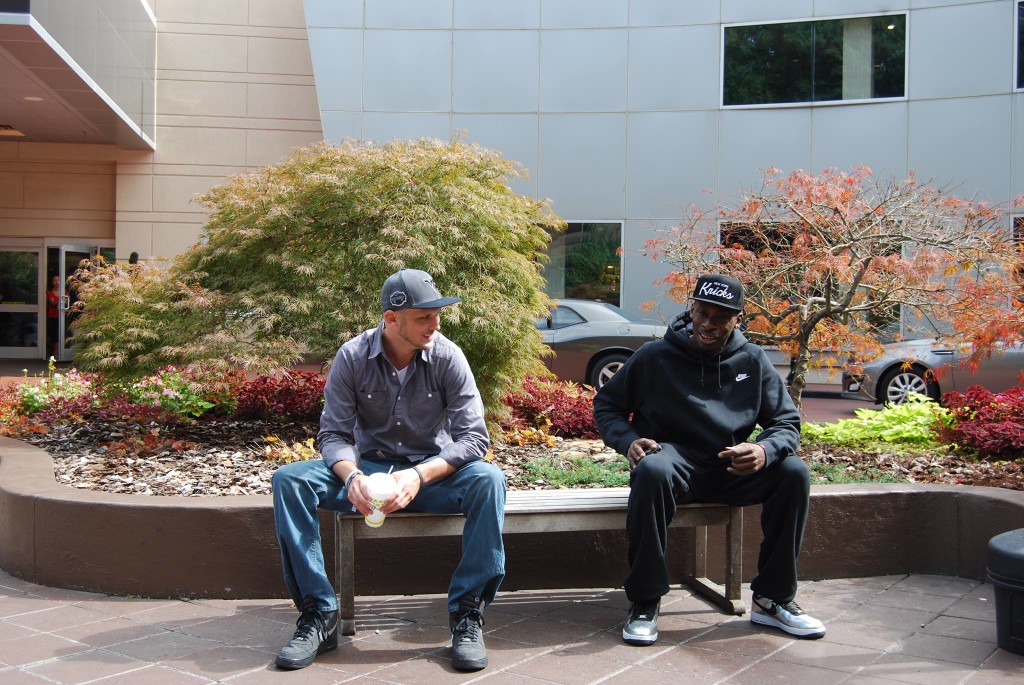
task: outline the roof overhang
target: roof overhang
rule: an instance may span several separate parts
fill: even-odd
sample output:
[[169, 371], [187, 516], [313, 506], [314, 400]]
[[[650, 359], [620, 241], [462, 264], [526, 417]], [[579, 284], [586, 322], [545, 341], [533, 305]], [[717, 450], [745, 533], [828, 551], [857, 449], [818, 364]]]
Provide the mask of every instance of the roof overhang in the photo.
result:
[[[134, 121], [115, 101], [30, 14], [0, 12], [0, 141], [112, 144], [128, 149], [154, 149], [153, 139], [143, 130], [142, 122]], [[153, 117], [152, 107], [143, 106], [140, 110], [144, 116]], [[118, 65], [106, 65], [112, 69], [118, 69]]]

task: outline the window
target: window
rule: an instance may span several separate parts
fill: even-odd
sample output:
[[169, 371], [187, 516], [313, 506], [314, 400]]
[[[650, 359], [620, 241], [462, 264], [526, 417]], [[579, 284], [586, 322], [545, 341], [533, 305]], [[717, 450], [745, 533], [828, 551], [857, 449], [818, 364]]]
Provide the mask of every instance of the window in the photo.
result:
[[540, 330], [555, 330], [586, 322], [587, 321], [574, 310], [564, 305], [562, 305], [553, 309], [548, 316], [538, 318], [535, 322], [535, 326]]
[[1017, 42], [1016, 46], [1017, 52], [1016, 85], [1017, 89], [1024, 89], [1024, 2], [1019, 2], [1017, 6]]
[[725, 26], [724, 31], [723, 105], [750, 105], [857, 100], [903, 97], [905, 92], [906, 36], [906, 14], [797, 22]]
[[548, 248], [549, 261], [545, 266], [544, 275], [547, 280], [546, 293], [553, 298], [573, 298], [597, 300], [617, 305], [620, 301], [621, 261], [620, 257], [621, 239], [621, 223], [578, 222], [568, 223], [565, 232], [554, 234]]

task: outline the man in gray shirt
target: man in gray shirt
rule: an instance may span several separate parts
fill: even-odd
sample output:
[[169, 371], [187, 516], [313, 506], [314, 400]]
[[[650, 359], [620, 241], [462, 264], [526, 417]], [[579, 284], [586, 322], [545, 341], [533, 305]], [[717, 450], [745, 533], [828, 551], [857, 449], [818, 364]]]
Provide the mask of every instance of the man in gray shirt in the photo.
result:
[[300, 612], [296, 633], [275, 659], [279, 668], [298, 669], [312, 664], [317, 655], [337, 648], [337, 598], [325, 571], [316, 509], [370, 512], [367, 484], [370, 473], [390, 473], [397, 490], [380, 508], [385, 514], [400, 510], [465, 515], [462, 557], [452, 577], [448, 595], [453, 667], [474, 672], [488, 665], [482, 632], [484, 607], [492, 601], [504, 576], [504, 552], [501, 534], [505, 499], [505, 478], [499, 468], [482, 460], [489, 446], [482, 402], [467, 360], [459, 347], [439, 333], [440, 309], [461, 300], [440, 295], [429, 273], [405, 268], [388, 277], [381, 291], [382, 323], [342, 345], [328, 375], [318, 441], [323, 460], [297, 462], [280, 467], [273, 478], [274, 514], [286, 585]]

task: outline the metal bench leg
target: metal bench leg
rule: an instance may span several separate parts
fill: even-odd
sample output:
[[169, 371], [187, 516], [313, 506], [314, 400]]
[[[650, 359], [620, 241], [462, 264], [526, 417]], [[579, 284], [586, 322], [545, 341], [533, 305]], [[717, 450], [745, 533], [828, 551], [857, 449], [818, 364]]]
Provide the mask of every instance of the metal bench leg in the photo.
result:
[[339, 615], [339, 630], [342, 635], [355, 635], [355, 628], [354, 582], [355, 568], [354, 519], [343, 519], [335, 515], [335, 545], [336, 589]]

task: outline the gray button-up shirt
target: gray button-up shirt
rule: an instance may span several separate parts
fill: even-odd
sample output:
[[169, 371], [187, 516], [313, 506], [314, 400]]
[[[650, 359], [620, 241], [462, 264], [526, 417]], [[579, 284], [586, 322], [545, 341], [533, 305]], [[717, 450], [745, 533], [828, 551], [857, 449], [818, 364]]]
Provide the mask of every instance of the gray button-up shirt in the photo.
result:
[[438, 332], [434, 336], [434, 347], [415, 354], [401, 384], [397, 371], [384, 354], [381, 342], [383, 324], [343, 344], [337, 354], [325, 385], [325, 402], [318, 435], [319, 449], [328, 468], [342, 459], [359, 464], [362, 454], [381, 452], [386, 457], [418, 461], [437, 455], [455, 467], [484, 457], [489, 445], [482, 402], [467, 360], [459, 347]]

